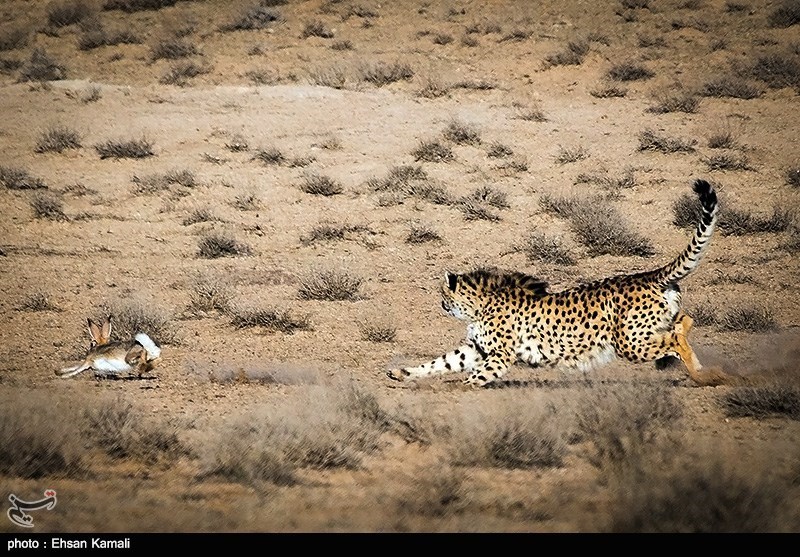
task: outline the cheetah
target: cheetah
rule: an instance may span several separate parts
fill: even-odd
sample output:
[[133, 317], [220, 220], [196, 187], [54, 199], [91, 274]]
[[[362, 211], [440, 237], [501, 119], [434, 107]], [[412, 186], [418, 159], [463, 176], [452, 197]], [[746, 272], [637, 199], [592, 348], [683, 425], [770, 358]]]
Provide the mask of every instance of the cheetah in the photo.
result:
[[452, 316], [468, 322], [466, 342], [451, 352], [420, 366], [397, 369], [387, 372], [390, 379], [401, 381], [454, 372], [470, 373], [463, 383], [478, 387], [486, 386], [502, 377], [511, 365], [518, 361], [534, 367], [542, 365], [569, 367], [587, 370], [619, 357], [634, 362], [660, 360], [675, 356], [682, 361], [691, 379], [698, 385], [716, 385], [725, 382], [726, 375], [718, 370], [703, 369], [687, 340], [693, 321], [681, 308], [681, 294], [678, 283], [696, 268], [708, 246], [718, 220], [718, 204], [716, 192], [706, 180], [697, 179], [692, 186], [699, 199], [702, 211], [692, 239], [680, 255], [665, 266], [646, 272], [613, 276], [558, 292], [549, 291], [547, 283], [523, 273], [481, 269], [461, 274], [446, 272], [441, 289], [443, 311]]

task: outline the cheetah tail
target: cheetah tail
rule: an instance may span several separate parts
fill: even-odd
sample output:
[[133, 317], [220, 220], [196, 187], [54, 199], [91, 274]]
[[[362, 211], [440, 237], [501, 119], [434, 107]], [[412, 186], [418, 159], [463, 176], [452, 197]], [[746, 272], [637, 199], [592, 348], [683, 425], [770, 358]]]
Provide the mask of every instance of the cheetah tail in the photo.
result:
[[694, 182], [693, 190], [698, 196], [702, 209], [701, 216], [691, 241], [685, 250], [673, 261], [655, 272], [658, 281], [664, 284], [676, 282], [691, 273], [698, 265], [709, 243], [717, 223], [719, 210], [716, 192], [709, 182], [699, 179]]

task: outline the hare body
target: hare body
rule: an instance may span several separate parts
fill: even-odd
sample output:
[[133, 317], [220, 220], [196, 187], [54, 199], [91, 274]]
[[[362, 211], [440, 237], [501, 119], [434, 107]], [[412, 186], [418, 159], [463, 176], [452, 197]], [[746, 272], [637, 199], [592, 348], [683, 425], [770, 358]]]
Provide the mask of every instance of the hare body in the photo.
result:
[[110, 341], [111, 331], [111, 318], [109, 315], [100, 327], [89, 318], [88, 325], [91, 339], [90, 349], [83, 362], [76, 366], [61, 369], [57, 374], [61, 377], [71, 377], [89, 369], [94, 370], [96, 375], [117, 375], [123, 373], [135, 372], [140, 375], [153, 369], [160, 357], [162, 351], [146, 333], [138, 333], [131, 341]]

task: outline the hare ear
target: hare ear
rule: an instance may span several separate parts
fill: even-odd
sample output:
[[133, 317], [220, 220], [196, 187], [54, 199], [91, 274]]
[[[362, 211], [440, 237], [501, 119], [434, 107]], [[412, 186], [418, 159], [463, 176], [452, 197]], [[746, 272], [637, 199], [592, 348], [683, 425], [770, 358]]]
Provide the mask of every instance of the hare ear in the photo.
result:
[[93, 346], [99, 343], [99, 342], [102, 337], [101, 328], [95, 323], [91, 319], [87, 319], [88, 324], [88, 328], [91, 339], [91, 345]]
[[102, 326], [101, 335], [101, 339], [100, 343], [105, 344], [109, 342], [111, 335], [111, 316], [109, 315], [104, 321]]
[[449, 289], [454, 292], [456, 290], [457, 280], [457, 275], [449, 272], [445, 272], [445, 278]]

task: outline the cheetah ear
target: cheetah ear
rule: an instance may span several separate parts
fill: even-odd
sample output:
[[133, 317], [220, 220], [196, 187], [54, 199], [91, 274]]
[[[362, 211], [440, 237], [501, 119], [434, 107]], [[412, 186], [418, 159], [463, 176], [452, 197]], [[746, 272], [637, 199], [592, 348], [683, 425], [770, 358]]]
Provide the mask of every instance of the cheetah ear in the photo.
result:
[[445, 272], [445, 278], [449, 289], [454, 292], [456, 290], [457, 280], [457, 275], [449, 272]]

